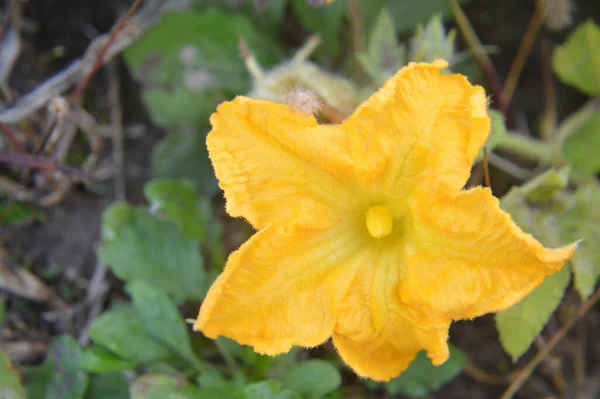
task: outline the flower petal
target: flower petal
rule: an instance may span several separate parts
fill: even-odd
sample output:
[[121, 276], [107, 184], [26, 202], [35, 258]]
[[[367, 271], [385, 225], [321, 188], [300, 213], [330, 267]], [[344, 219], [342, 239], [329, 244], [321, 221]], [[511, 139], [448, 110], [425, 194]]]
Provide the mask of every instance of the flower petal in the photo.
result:
[[234, 217], [244, 216], [255, 228], [260, 229], [268, 223], [317, 227], [329, 227], [334, 224], [339, 214], [338, 209], [353, 203], [353, 197], [344, 185], [307, 159], [307, 147], [322, 145], [326, 148], [331, 147], [326, 141], [312, 142], [318, 125], [313, 116], [295, 112], [283, 105], [238, 96], [234, 101], [222, 103], [211, 118], [212, 129], [207, 138], [207, 147], [216, 173], [227, 200], [227, 212]]
[[425, 349], [436, 365], [443, 363], [448, 356], [447, 340], [449, 321], [438, 318], [431, 319], [431, 324], [418, 326], [412, 323], [409, 319], [414, 316], [424, 320], [428, 317], [417, 309], [411, 309], [400, 302], [397, 292], [401, 270], [399, 252], [383, 246], [370, 252], [368, 257], [369, 263], [361, 266], [340, 306], [336, 325], [334, 329], [333, 341], [344, 361], [355, 370], [357, 374], [377, 380], [389, 380], [404, 371], [420, 350]]
[[362, 241], [348, 233], [348, 229], [342, 226], [326, 231], [321, 231], [298, 228], [282, 228], [273, 225], [269, 225], [257, 233], [238, 250], [229, 257], [225, 270], [210, 289], [202, 306], [194, 329], [202, 331], [207, 337], [214, 338], [221, 335], [234, 339], [239, 343], [253, 346], [256, 352], [272, 355], [288, 351], [292, 345], [305, 346], [316, 346], [331, 336], [340, 300], [349, 286], [354, 274], [357, 254]]
[[[507, 213], [500, 209], [498, 201], [487, 188], [478, 187], [458, 194], [452, 197], [444, 197], [428, 202], [425, 194], [420, 199], [421, 205], [414, 210], [413, 226], [407, 234], [406, 265], [399, 293], [403, 301], [443, 318], [464, 319], [508, 308], [520, 300], [541, 283], [545, 277], [554, 273], [571, 257], [575, 249], [573, 245], [555, 249], [546, 249], [530, 235], [520, 230]], [[436, 198], [430, 192], [429, 197]]]
[[369, 131], [374, 143], [370, 146], [380, 148], [378, 176], [368, 176], [369, 180], [382, 179], [392, 192], [405, 194], [415, 186], [437, 186], [441, 184], [456, 189], [462, 188], [468, 178], [474, 157], [487, 138], [490, 128], [490, 121], [487, 115], [487, 100], [482, 87], [472, 86], [464, 76], [455, 74], [441, 74], [440, 70], [447, 66], [447, 61], [437, 60], [431, 64], [421, 63], [411, 63], [387, 81], [383, 87], [360, 106], [343, 125], [345, 131], [353, 132]]

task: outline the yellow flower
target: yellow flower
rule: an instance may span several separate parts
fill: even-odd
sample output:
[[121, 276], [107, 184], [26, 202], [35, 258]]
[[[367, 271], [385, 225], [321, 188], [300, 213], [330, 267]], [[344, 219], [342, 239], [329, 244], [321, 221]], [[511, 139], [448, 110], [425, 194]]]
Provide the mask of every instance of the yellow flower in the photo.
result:
[[279, 104], [240, 97], [220, 105], [211, 119], [213, 129], [207, 139], [207, 146], [231, 216], [245, 218], [259, 231], [229, 257], [224, 271], [210, 289], [194, 327], [212, 339], [222, 335], [253, 347], [257, 352], [272, 355], [288, 351], [293, 345], [309, 347], [319, 345], [330, 337], [345, 362], [361, 376], [386, 381], [402, 372], [422, 348], [436, 365], [448, 358], [447, 336], [450, 322], [504, 309], [518, 302], [573, 255], [574, 246], [548, 250], [531, 236], [521, 231], [487, 188], [462, 189], [470, 173], [471, 163], [490, 131], [485, 92], [460, 75], [439, 74], [448, 64], [440, 59], [431, 64], [412, 64], [402, 69], [340, 125], [319, 125], [314, 117]]

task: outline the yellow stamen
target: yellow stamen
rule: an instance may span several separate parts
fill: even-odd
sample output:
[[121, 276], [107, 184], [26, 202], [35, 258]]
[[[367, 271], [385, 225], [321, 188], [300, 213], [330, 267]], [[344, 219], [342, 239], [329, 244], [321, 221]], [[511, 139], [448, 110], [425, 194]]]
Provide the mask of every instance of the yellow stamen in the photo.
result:
[[392, 216], [388, 209], [384, 206], [373, 206], [368, 209], [366, 216], [366, 220], [367, 230], [369, 231], [370, 235], [376, 238], [382, 238], [386, 236], [391, 232], [393, 225], [393, 221]]

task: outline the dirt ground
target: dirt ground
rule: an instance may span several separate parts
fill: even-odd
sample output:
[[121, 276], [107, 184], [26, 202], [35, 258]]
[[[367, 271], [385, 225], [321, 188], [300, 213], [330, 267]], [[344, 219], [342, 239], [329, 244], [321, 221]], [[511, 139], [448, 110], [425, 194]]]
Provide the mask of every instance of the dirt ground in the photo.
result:
[[[97, 191], [91, 192], [82, 186], [75, 187], [62, 202], [46, 210], [45, 220], [2, 231], [0, 240], [10, 255], [11, 263], [32, 265], [31, 270], [44, 278], [59, 296], [71, 303], [81, 300], [96, 264], [95, 248], [98, 244], [101, 213], [105, 206], [114, 200], [113, 184], [107, 180]], [[8, 84], [18, 98], [83, 54], [91, 39], [100, 33], [107, 32], [130, 4], [130, 0], [31, 0], [26, 3], [23, 50]], [[600, 397], [600, 340], [593, 340], [600, 328], [600, 308], [590, 312], [559, 346], [519, 393], [521, 398], [551, 398], [556, 389], [567, 381], [565, 397], [571, 397], [572, 384], [589, 384], [590, 399]], [[451, 330], [451, 342], [467, 352], [474, 365], [436, 394], [434, 398], [498, 398], [506, 387], [506, 381], [496, 376], [505, 375], [512, 366], [510, 360], [500, 346], [491, 315], [474, 320], [455, 323]], [[505, 77], [533, 10], [533, 2], [528, 0], [472, 0], [463, 7], [483, 43], [497, 47], [497, 52], [492, 57], [501, 79]], [[165, 133], [151, 124], [141, 102], [138, 89], [123, 64], [118, 64], [126, 131], [124, 176], [128, 201], [135, 203], [142, 202], [142, 183], [148, 179], [151, 148]], [[53, 335], [63, 332], [78, 334], [87, 321], [81, 315], [54, 320], [49, 320], [45, 304], [31, 305], [17, 299], [11, 299], [10, 308], [23, 310], [16, 318], [20, 320], [22, 328], [14, 328], [10, 339], [48, 343]], [[516, 123], [534, 127], [542, 109], [541, 74], [542, 56], [535, 46], [524, 72], [512, 105]], [[109, 108], [106, 90], [107, 75], [105, 70], [101, 70], [84, 96], [84, 108], [100, 121], [107, 121]], [[558, 84], [558, 111], [561, 118], [581, 106], [586, 97], [567, 87]], [[574, 19], [576, 23], [591, 18], [600, 21], [600, 5], [597, 0], [578, 1]], [[560, 319], [569, 315], [558, 314], [546, 328], [543, 337], [550, 337], [558, 328]], [[38, 362], [43, 356], [43, 344], [37, 351], [23, 358], [23, 364]], [[551, 34], [545, 31], [544, 36], [556, 44], [563, 41], [567, 33]], [[497, 177], [498, 190], [503, 191], [510, 182], [496, 171], [492, 177]], [[117, 279], [113, 279], [110, 296], [122, 296]], [[523, 366], [536, 352], [532, 349], [516, 366]], [[566, 302], [574, 307], [579, 303], [576, 295], [569, 295]], [[109, 143], [101, 154], [106, 160], [111, 156]], [[51, 56], [58, 48], [64, 53], [59, 58]], [[582, 365], [588, 380], [582, 377]]]

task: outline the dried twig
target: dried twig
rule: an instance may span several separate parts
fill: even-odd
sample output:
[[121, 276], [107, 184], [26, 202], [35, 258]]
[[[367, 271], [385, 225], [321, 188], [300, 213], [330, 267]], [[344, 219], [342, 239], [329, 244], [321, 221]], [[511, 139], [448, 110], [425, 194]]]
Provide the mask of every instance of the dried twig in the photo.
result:
[[134, 0], [134, 2], [125, 14], [117, 23], [112, 30], [108, 39], [97, 54], [96, 54], [94, 62], [89, 70], [82, 80], [77, 85], [73, 92], [68, 96], [68, 101], [71, 105], [80, 97], [94, 75], [98, 69], [103, 63], [108, 50], [112, 46], [116, 39], [118, 34], [122, 31], [125, 25], [142, 2], [144, 0]]
[[498, 375], [492, 374], [478, 367], [473, 363], [467, 359], [464, 366], [464, 370], [465, 374], [475, 381], [480, 383], [498, 385], [504, 385], [510, 383], [512, 379], [512, 374], [506, 375]]
[[57, 162], [54, 158], [45, 156], [39, 156], [17, 152], [8, 152], [0, 151], [0, 163], [25, 166], [34, 169], [50, 171], [59, 171], [79, 178], [83, 180], [87, 180], [87, 177], [84, 172], [75, 167]]
[[527, 380], [539, 365], [565, 336], [581, 317], [587, 313], [600, 299], [600, 287], [594, 294], [583, 303], [575, 315], [555, 334], [551, 338], [546, 345], [527, 365], [524, 369], [522, 369], [518, 376], [504, 393], [500, 399], [511, 399], [515, 394]]
[[513, 96], [515, 90], [520, 79], [522, 71], [526, 62], [527, 58], [530, 53], [538, 33], [544, 21], [542, 8], [538, 5], [537, 5], [524, 35], [505, 82], [503, 90], [503, 97], [507, 105], [509, 104]]
[[5, 136], [7, 136], [17, 151], [22, 152], [26, 152], [26, 150], [24, 146], [18, 141], [16, 137], [12, 131], [8, 126], [1, 122], [0, 123], [0, 129]]
[[484, 146], [484, 154], [482, 162], [483, 167], [484, 179], [484, 183], [485, 187], [491, 187], [491, 182], [489, 168], [489, 153], [486, 146], [485, 148]]
[[123, 130], [123, 115], [121, 103], [120, 88], [121, 88], [118, 71], [118, 64], [112, 62], [108, 64], [109, 80], [109, 99], [111, 108], [110, 115], [113, 136], [112, 137], [113, 165], [115, 172], [115, 197], [117, 201], [122, 201], [126, 200], [126, 189], [124, 177], [124, 158], [125, 156]]
[[87, 318], [87, 322], [86, 324], [79, 334], [78, 340], [81, 345], [85, 345], [89, 343], [89, 328], [94, 320], [101, 312], [105, 296], [108, 291], [108, 286], [106, 282], [106, 276], [108, 272], [108, 267], [106, 263], [98, 259], [94, 272], [90, 280], [86, 295], [85, 303], [91, 306]]
[[540, 48], [541, 58], [542, 92], [543, 92], [544, 106], [541, 123], [541, 137], [547, 141], [551, 141], [556, 132], [557, 124], [557, 106], [556, 91], [552, 67], [552, 50], [550, 41], [546, 39], [542, 39]]
[[503, 94], [503, 89], [494, 66], [491, 60], [486, 53], [473, 28], [456, 0], [448, 0], [450, 6], [452, 10], [459, 29], [472, 51], [476, 59], [484, 71], [487, 77], [493, 93], [497, 101], [499, 111], [507, 118], [508, 104]]
[[[96, 61], [98, 53], [112, 34], [104, 34], [94, 39], [83, 57], [75, 61], [65, 69], [43, 83], [31, 92], [19, 99], [10, 106], [0, 110], [0, 122], [9, 123], [16, 123], [43, 106], [80, 81], [93, 67]], [[187, 0], [146, 0], [138, 12], [129, 19], [129, 25], [123, 29], [116, 36], [112, 45], [105, 50], [102, 61], [107, 62], [127, 47], [144, 31], [150, 26], [167, 10], [185, 7], [187, 4]]]

